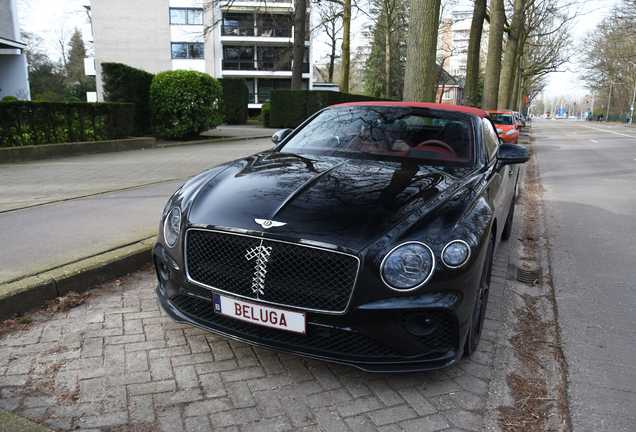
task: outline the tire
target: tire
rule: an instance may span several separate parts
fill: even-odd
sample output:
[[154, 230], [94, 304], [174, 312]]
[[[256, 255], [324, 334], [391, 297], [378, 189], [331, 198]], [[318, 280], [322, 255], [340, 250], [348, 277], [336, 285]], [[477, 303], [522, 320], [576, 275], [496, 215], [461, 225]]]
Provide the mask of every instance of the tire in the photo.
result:
[[491, 232], [489, 239], [486, 255], [483, 266], [479, 289], [474, 306], [471, 320], [464, 346], [464, 354], [469, 356], [475, 353], [477, 349], [482, 335], [488, 300], [489, 290], [492, 272], [494, 241], [494, 237]]
[[[501, 239], [505, 241], [509, 239], [512, 233], [515, 206], [516, 198], [516, 192], [512, 198], [511, 206], [501, 235]], [[515, 188], [516, 190], [516, 185]]]

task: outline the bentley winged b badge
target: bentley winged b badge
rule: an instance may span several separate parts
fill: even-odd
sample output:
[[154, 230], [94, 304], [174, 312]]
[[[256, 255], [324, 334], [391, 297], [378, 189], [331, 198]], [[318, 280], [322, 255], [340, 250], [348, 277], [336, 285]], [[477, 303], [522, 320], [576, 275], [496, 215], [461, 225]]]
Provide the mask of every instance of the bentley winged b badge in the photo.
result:
[[286, 223], [279, 222], [270, 220], [258, 219], [254, 219], [256, 223], [260, 225], [262, 228], [266, 229], [278, 227], [286, 225]]

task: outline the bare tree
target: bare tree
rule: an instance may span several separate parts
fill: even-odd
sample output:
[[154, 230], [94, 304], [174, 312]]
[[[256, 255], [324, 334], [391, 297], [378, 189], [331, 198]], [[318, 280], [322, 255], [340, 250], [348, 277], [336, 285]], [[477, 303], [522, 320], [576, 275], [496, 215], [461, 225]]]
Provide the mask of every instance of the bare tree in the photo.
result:
[[475, 107], [478, 106], [479, 94], [478, 96], [479, 73], [479, 65], [480, 53], [483, 25], [486, 14], [486, 0], [475, 0], [468, 50], [467, 66], [466, 73], [466, 105]]
[[314, 31], [323, 31], [328, 39], [327, 45], [329, 46], [330, 52], [328, 55], [329, 60], [328, 77], [328, 82], [333, 82], [334, 72], [334, 65], [337, 58], [340, 58], [337, 54], [337, 49], [338, 41], [342, 39], [339, 35], [341, 32], [341, 28], [340, 23], [342, 19], [342, 15], [341, 11], [338, 11], [335, 4], [330, 2], [323, 3], [317, 3], [316, 6], [318, 8], [319, 22]]

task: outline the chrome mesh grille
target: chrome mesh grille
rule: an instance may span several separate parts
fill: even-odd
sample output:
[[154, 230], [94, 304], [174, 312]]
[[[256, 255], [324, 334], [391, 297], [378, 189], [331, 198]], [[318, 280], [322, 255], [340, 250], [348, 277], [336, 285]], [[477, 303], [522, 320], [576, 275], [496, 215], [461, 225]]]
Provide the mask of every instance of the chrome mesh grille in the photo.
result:
[[356, 333], [335, 329], [329, 329], [309, 324], [305, 335], [260, 326], [214, 313], [213, 303], [202, 299], [183, 295], [179, 295], [169, 300], [179, 311], [208, 325], [219, 330], [225, 330], [249, 339], [257, 339], [261, 342], [288, 345], [293, 348], [302, 347], [320, 354], [330, 353], [344, 355], [379, 357], [393, 357], [399, 355], [391, 349]]
[[[330, 312], [344, 312], [350, 299], [357, 275], [359, 264], [357, 258], [353, 256], [297, 244], [213, 231], [189, 230], [187, 236], [187, 265], [189, 277], [196, 282], [235, 295], [278, 305]], [[266, 270], [262, 279], [262, 295], [253, 290], [257, 269], [256, 259], [248, 259], [248, 254], [256, 248], [266, 248], [269, 254], [266, 263], [260, 270]]]

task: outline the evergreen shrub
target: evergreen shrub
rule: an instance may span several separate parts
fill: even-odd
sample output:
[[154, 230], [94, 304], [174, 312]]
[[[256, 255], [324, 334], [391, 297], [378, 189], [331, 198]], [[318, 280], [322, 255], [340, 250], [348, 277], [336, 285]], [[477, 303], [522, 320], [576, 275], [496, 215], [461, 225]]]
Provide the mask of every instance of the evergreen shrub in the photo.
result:
[[232, 125], [243, 125], [247, 123], [248, 114], [249, 90], [246, 82], [244, 78], [223, 78], [218, 80], [221, 84], [223, 89], [223, 100], [225, 107], [225, 123]]
[[219, 82], [208, 74], [190, 70], [162, 71], [156, 75], [151, 86], [150, 97], [153, 127], [153, 131], [169, 138], [178, 139], [190, 139], [205, 131], [216, 128], [224, 121], [223, 91]]
[[106, 102], [135, 103], [134, 120], [134, 135], [143, 135], [149, 133], [151, 128], [150, 89], [154, 75], [143, 70], [134, 68], [120, 63], [101, 63], [104, 98]]
[[272, 90], [270, 93], [270, 103], [271, 107], [270, 120], [270, 127], [277, 128], [295, 128], [318, 111], [328, 106], [343, 103], [351, 102], [374, 101], [391, 101], [391, 99], [385, 99], [339, 92], [321, 90], [317, 91], [309, 90]]
[[30, 101], [7, 101], [0, 104], [0, 147], [9, 147], [87, 141], [94, 141], [126, 138], [132, 134], [134, 104], [108, 103], [62, 102]]
[[270, 103], [266, 103], [262, 105], [261, 110], [261, 121], [263, 126], [266, 127], [270, 127]]

